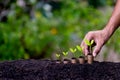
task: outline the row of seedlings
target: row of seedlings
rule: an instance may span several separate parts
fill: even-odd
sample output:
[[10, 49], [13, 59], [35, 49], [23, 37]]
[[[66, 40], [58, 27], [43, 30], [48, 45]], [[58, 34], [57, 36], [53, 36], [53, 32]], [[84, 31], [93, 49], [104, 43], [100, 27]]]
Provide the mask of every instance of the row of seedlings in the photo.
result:
[[[84, 64], [85, 62], [85, 58], [82, 54], [82, 52], [83, 48], [82, 48], [78, 45], [77, 44], [76, 48], [71, 48], [69, 49], [71, 53], [72, 53], [74, 57], [72, 58], [70, 59], [72, 60], [70, 60], [66, 58], [68, 54], [68, 52], [62, 52], [62, 55], [65, 57], [63, 61], [61, 61], [65, 64], [70, 63], [70, 62], [74, 64], [79, 62], [80, 64]], [[94, 43], [93, 39], [90, 43], [88, 40], [85, 40], [85, 43], [89, 46], [90, 50], [90, 54], [87, 55], [87, 62], [88, 64], [92, 64], [93, 60], [92, 51], [92, 44]], [[57, 63], [61, 63], [60, 57], [61, 55], [60, 54], [56, 54], [57, 59], [56, 62]], [[80, 53], [80, 55], [78, 59], [75, 57], [76, 53]]]

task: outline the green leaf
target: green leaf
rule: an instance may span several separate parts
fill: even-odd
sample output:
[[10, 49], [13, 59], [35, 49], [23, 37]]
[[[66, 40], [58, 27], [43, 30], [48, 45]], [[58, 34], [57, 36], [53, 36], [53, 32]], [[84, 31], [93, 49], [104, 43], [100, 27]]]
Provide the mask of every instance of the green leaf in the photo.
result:
[[63, 55], [66, 56], [68, 55], [68, 52], [63, 52]]
[[56, 57], [59, 58], [60, 56], [60, 54], [56, 54]]
[[78, 50], [75, 48], [75, 49], [70, 48], [70, 50], [73, 54], [74, 53]]
[[88, 44], [86, 45], [91, 46], [91, 43], [87, 40], [85, 38], [84, 42], [85, 40], [85, 44]]
[[94, 40], [91, 40], [90, 44], [91, 42], [91, 46], [94, 42]]
[[81, 52], [82, 52], [82, 48], [78, 45], [75, 47]]
[[74, 51], [74, 53], [78, 50], [75, 48]]

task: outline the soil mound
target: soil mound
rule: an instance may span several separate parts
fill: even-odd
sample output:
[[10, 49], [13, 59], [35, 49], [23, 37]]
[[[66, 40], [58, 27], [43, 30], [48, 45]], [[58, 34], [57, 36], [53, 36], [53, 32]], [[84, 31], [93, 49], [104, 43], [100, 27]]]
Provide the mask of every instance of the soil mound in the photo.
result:
[[0, 80], [120, 80], [120, 63], [104, 62], [93, 62], [93, 64], [77, 64], [79, 63], [74, 64], [70, 63], [66, 64], [61, 63], [59, 64], [54, 61], [48, 60], [18, 60], [14, 61], [10, 61], [0, 62]]

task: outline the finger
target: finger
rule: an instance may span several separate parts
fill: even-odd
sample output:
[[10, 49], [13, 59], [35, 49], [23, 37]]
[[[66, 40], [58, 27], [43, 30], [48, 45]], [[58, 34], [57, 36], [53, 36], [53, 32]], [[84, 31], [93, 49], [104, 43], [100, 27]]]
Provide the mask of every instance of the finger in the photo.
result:
[[95, 58], [100, 51], [102, 47], [100, 43], [97, 43], [97, 44], [94, 49], [93, 51], [93, 55]]

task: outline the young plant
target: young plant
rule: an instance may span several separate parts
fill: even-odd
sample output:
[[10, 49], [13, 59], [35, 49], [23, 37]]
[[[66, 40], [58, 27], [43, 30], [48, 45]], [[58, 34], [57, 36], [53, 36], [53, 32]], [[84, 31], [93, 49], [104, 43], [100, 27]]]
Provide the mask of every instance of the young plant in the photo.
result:
[[84, 64], [85, 60], [85, 59], [82, 53], [83, 47], [80, 47], [78, 44], [76, 47], [79, 52], [80, 52], [80, 56], [79, 59], [78, 59], [80, 64]]
[[56, 53], [56, 56], [59, 61], [60, 59], [61, 54], [60, 56], [60, 54]]
[[68, 52], [62, 52], [65, 57], [68, 55]]
[[69, 60], [67, 59], [66, 58], [68, 54], [68, 52], [62, 52], [65, 58], [64, 57], [63, 63], [65, 64], [69, 63]]
[[69, 52], [72, 52], [74, 57], [75, 57], [75, 53], [77, 50], [75, 47], [74, 49], [72, 48], [68, 49], [71, 51]]
[[80, 56], [82, 56], [82, 53], [83, 47], [80, 47], [78, 44], [76, 47], [79, 52], [80, 52]]
[[89, 46], [90, 54], [92, 53], [92, 46], [94, 42], [94, 40], [88, 41], [89, 40], [85, 40], [85, 43]]

